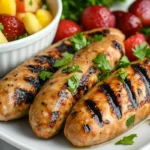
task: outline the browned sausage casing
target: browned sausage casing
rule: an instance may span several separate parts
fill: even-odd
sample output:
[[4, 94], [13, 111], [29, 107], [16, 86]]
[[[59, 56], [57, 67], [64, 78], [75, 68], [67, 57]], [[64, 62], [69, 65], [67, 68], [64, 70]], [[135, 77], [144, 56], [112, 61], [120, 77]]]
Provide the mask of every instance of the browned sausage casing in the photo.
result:
[[[90, 89], [96, 84], [99, 71], [100, 70], [95, 67], [94, 68], [93, 59], [99, 54], [105, 54], [109, 62], [111, 67], [114, 69], [115, 65], [123, 55], [124, 53], [124, 49], [123, 42], [124, 38], [120, 38], [119, 36], [111, 35], [106, 36], [108, 37], [103, 37], [101, 41], [92, 43], [87, 47], [76, 53], [75, 56], [72, 61], [69, 65], [75, 64], [79, 66], [82, 71], [82, 73], [78, 73], [76, 72], [67, 74], [62, 72], [62, 68], [56, 72], [53, 76], [42, 88], [35, 98], [34, 102], [31, 106], [29, 113], [29, 120], [31, 125], [34, 132], [38, 137], [45, 138], [49, 138], [54, 136], [62, 128], [63, 124], [71, 109], [77, 100]], [[77, 74], [81, 77], [80, 81], [80, 85], [76, 93], [72, 94], [68, 89], [67, 84], [68, 77], [69, 78], [75, 74]]]
[[[38, 77], [38, 74], [43, 70], [47, 70], [53, 72], [57, 72], [55, 71], [59, 69], [54, 67], [54, 64], [56, 60], [61, 58], [62, 54], [62, 53], [66, 51], [70, 53], [74, 53], [75, 52], [69, 38], [66, 39], [55, 44], [51, 46], [45, 50], [38, 53], [35, 56], [28, 60], [23, 63], [15, 69], [9, 73], [1, 80], [0, 81], [0, 121], [4, 121], [16, 119], [24, 116], [29, 113], [28, 112], [30, 106], [33, 101], [35, 96], [42, 85], [43, 84]], [[119, 30], [115, 29], [105, 29], [99, 28], [101, 29], [97, 29], [86, 32], [84, 32], [85, 37], [91, 37], [95, 35], [96, 34], [101, 34], [105, 36], [110, 35], [108, 34], [117, 35], [121, 37], [119, 38], [124, 38], [124, 36]]]
[[134, 124], [135, 124], [142, 120], [146, 118], [150, 115], [150, 59], [146, 59], [143, 61], [137, 61], [131, 64], [125, 71], [127, 73], [127, 77], [123, 83], [120, 78], [115, 76], [118, 72], [116, 72], [110, 77], [102, 82], [99, 83], [95, 86], [84, 96], [76, 103], [67, 119], [64, 131], [66, 137], [73, 145], [81, 147], [84, 146], [90, 146], [108, 141], [114, 138], [124, 132], [128, 129], [126, 122], [131, 116], [135, 115], [135, 120]]

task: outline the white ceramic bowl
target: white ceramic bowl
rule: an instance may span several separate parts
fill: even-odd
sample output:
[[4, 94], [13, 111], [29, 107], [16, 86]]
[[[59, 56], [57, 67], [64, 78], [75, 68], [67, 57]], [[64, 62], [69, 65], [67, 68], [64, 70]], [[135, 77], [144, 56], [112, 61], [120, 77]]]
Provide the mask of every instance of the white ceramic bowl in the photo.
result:
[[49, 6], [52, 13], [54, 17], [53, 21], [46, 27], [40, 31], [23, 39], [22, 39], [4, 44], [0, 44], [0, 77], [2, 77], [7, 73], [14, 68], [19, 64], [25, 60], [29, 58], [39, 51], [49, 46], [52, 42], [56, 33], [57, 28], [60, 18], [62, 11], [62, 4], [61, 0], [47, 0]]

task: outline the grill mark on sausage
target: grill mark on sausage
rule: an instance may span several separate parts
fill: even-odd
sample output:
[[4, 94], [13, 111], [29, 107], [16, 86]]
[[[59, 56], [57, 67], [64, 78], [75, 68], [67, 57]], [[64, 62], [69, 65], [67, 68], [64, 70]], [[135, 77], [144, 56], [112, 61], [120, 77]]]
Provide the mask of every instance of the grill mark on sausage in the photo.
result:
[[32, 103], [34, 96], [31, 92], [20, 88], [19, 88], [17, 89], [16, 90], [14, 96], [15, 100], [16, 98], [16, 102], [19, 106], [20, 105], [23, 103], [27, 104], [28, 102], [29, 104]]
[[58, 96], [59, 94], [59, 98], [68, 98], [68, 92], [66, 91], [62, 91], [60, 92], [59, 92]]
[[104, 92], [107, 97], [108, 102], [111, 106], [113, 110], [113, 111], [119, 120], [120, 119], [122, 118], [121, 107], [118, 102], [117, 99], [117, 97], [114, 93], [114, 92], [109, 85], [110, 84], [104, 83], [101, 85], [100, 86], [100, 87], [103, 92], [103, 94]]
[[64, 52], [73, 53], [71, 54], [75, 53], [75, 51], [72, 45], [68, 45], [63, 42], [63, 43], [56, 47], [57, 50], [62, 53], [63, 52]]
[[53, 111], [51, 115], [51, 119], [52, 118], [49, 124], [51, 126], [49, 127], [54, 127], [55, 124], [57, 119], [59, 116], [59, 111]]
[[104, 125], [103, 118], [102, 120], [102, 115], [99, 109], [96, 105], [96, 103], [89, 99], [85, 101], [85, 104], [90, 111], [92, 116], [101, 127]]
[[145, 70], [139, 63], [136, 64], [132, 64], [131, 66], [135, 71], [136, 72], [139, 74], [142, 79], [143, 83], [145, 84], [147, 95], [147, 99], [149, 99], [150, 93], [150, 80], [147, 74], [146, 68]]
[[40, 73], [42, 71], [42, 67], [38, 65], [28, 65], [27, 67], [31, 72], [36, 73]]
[[88, 131], [89, 133], [91, 129], [90, 128], [88, 124], [84, 124], [83, 127], [84, 131], [88, 133]]
[[80, 85], [79, 90], [82, 90], [86, 93], [88, 90], [88, 81], [90, 76], [96, 72], [96, 69], [93, 67], [91, 67], [87, 74], [82, 77], [80, 81]]
[[104, 29], [102, 33], [104, 35], [102, 36], [107, 36], [109, 33], [110, 35], [110, 33], [109, 29]]
[[36, 56], [35, 59], [35, 61], [41, 63], [41, 64], [48, 63], [53, 67], [55, 63], [56, 59], [54, 57], [48, 56]]
[[24, 80], [31, 84], [34, 88], [35, 86], [36, 91], [38, 91], [40, 87], [40, 82], [39, 78], [29, 77], [25, 77]]
[[138, 104], [135, 98], [135, 94], [132, 94], [131, 87], [131, 85], [129, 81], [127, 80], [124, 81], [124, 86], [127, 92], [128, 96], [129, 99], [132, 104], [132, 108], [133, 107], [136, 109], [138, 106]]
[[89, 34], [90, 37], [94, 37], [96, 35], [101, 35], [106, 36], [111, 33], [110, 32], [108, 29], [104, 29], [103, 31], [98, 31], [93, 33], [89, 33]]
[[144, 63], [148, 65], [150, 64], [150, 59], [146, 59], [145, 61], [144, 59]]
[[103, 35], [103, 32], [102, 31], [98, 31], [94, 33], [89, 33], [89, 36], [92, 38], [94, 38], [95, 35]]
[[132, 89], [130, 80], [127, 79], [127, 77], [124, 81], [124, 85], [128, 95], [129, 99], [132, 104], [132, 105], [136, 110], [138, 106], [138, 103], [136, 99], [136, 96]]
[[74, 118], [76, 117], [77, 113], [77, 111], [73, 111], [71, 114], [71, 117]]
[[111, 41], [113, 42], [112, 47], [119, 50], [122, 56], [124, 55], [123, 49], [121, 44], [115, 40]]

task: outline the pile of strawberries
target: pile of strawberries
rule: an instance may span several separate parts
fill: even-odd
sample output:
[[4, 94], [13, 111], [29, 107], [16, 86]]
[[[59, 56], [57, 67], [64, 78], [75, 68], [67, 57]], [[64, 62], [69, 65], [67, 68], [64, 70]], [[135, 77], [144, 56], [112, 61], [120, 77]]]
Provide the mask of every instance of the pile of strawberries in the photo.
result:
[[124, 12], [119, 10], [117, 11], [112, 12], [107, 8], [102, 6], [96, 5], [88, 7], [82, 12], [80, 20], [80, 25], [79, 25], [73, 21], [69, 20], [61, 20], [59, 25], [57, 34], [56, 35], [55, 41], [57, 41], [68, 36], [70, 36], [82, 30], [88, 30], [101, 27], [114, 27], [120, 29], [126, 36], [125, 46], [127, 55], [131, 61], [135, 60], [132, 50], [135, 46], [147, 41], [149, 41], [150, 37], [146, 37], [140, 32], [143, 27], [145, 27], [150, 26], [150, 0], [137, 0], [131, 4], [129, 8], [129, 12]]

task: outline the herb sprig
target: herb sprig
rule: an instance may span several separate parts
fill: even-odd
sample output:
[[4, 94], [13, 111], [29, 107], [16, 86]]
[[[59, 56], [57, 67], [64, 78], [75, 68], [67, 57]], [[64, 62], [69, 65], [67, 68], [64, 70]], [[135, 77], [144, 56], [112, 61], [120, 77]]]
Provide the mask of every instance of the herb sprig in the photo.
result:
[[73, 59], [73, 54], [67, 53], [69, 52], [65, 52], [63, 53], [62, 54], [63, 58], [62, 59], [56, 60], [55, 65], [54, 63], [54, 67], [61, 67], [67, 65], [70, 61], [71, 63], [72, 57]]
[[73, 76], [69, 78], [67, 84], [68, 82], [68, 89], [72, 92], [70, 93], [75, 93], [78, 87], [79, 87], [80, 81], [80, 76], [77, 74], [73, 75]]
[[1, 32], [4, 28], [3, 24], [1, 22], [0, 24], [0, 30]]
[[68, 67], [67, 66], [63, 68], [62, 72], [66, 73], [77, 72], [82, 72], [82, 71], [78, 65], [74, 64], [72, 66]]
[[45, 81], [51, 78], [53, 74], [52, 72], [45, 71], [41, 71], [39, 75], [39, 78], [44, 81]]
[[94, 35], [94, 37], [92, 38], [88, 38], [86, 39], [83, 33], [79, 33], [75, 34], [72, 38], [71, 36], [70, 40], [72, 43], [75, 51], [78, 51], [83, 48], [87, 46], [93, 42], [97, 42], [102, 40], [103, 36], [104, 35], [98, 34]]
[[143, 42], [145, 43], [139, 44], [141, 45], [136, 45], [134, 49], [133, 50], [134, 56], [135, 56], [140, 59], [143, 60], [144, 60], [145, 56], [146, 57], [150, 58], [150, 49], [147, 44], [148, 43]]
[[77, 1], [71, 0], [62, 0], [63, 6], [63, 12], [61, 18], [62, 19], [70, 19], [76, 21], [80, 22], [79, 21], [79, 19], [83, 10], [87, 7], [93, 5], [102, 5], [108, 7], [110, 7], [113, 3], [118, 1], [119, 2], [123, 2], [126, 0], [85, 0], [87, 1], [83, 0], [75, 0]]
[[121, 145], [119, 144], [126, 145], [131, 145], [135, 142], [133, 140], [136, 136], [137, 138], [137, 134], [132, 134], [128, 136], [127, 136], [115, 143], [117, 145]]
[[124, 69], [122, 67], [121, 70], [114, 76], [119, 77], [120, 77], [120, 78], [122, 81], [123, 83], [124, 81], [125, 80], [127, 75]]
[[99, 69], [103, 72], [101, 73], [106, 73], [111, 71], [112, 69], [109, 64], [109, 62], [106, 57], [106, 55], [102, 54], [98, 54], [96, 58], [94, 59], [93, 60], [94, 64], [95, 63], [98, 68], [101, 68]]
[[132, 115], [131, 117], [127, 119], [126, 124], [127, 127], [129, 127], [134, 123], [135, 119], [135, 115]]

